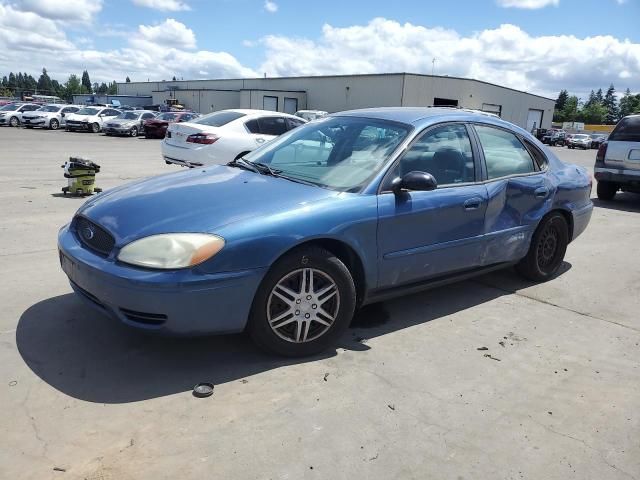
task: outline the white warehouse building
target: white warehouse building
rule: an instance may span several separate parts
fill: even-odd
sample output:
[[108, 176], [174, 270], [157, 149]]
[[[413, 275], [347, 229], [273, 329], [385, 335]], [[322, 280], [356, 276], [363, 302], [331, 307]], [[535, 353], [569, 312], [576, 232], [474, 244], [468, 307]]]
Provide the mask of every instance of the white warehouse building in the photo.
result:
[[362, 108], [392, 106], [453, 106], [475, 109], [497, 114], [502, 118], [530, 131], [534, 128], [550, 128], [555, 104], [553, 99], [473, 79], [405, 73], [379, 74], [236, 79], [224, 79], [118, 83], [118, 95], [152, 96], [153, 104], [164, 104], [166, 100], [172, 99], [189, 109], [203, 113], [232, 108], [262, 109], [290, 113], [306, 109], [334, 112]]

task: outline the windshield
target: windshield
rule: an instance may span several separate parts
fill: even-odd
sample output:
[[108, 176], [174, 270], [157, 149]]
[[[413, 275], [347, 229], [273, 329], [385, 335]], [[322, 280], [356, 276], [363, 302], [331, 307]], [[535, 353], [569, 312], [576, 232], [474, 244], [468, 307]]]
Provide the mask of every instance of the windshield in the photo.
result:
[[132, 112], [124, 112], [114, 118], [118, 119], [137, 120], [141, 114], [136, 113]]
[[96, 108], [83, 108], [76, 112], [79, 115], [97, 115], [100, 110]]
[[0, 111], [14, 111], [18, 109], [21, 105], [19, 104], [8, 104], [0, 108]]
[[582, 134], [577, 134], [572, 136], [574, 137], [573, 138], [582, 140], [583, 139], [588, 139], [589, 137], [588, 135]]
[[283, 176], [340, 191], [359, 191], [382, 169], [391, 154], [407, 136], [411, 128], [407, 125], [380, 120], [352, 117], [325, 117], [324, 119], [299, 127], [245, 156], [248, 161], [266, 164]]
[[231, 111], [220, 111], [202, 117], [192, 122], [193, 123], [201, 124], [216, 127], [220, 127], [225, 125], [246, 115], [243, 113]]
[[40, 108], [36, 111], [45, 112], [57, 112], [63, 107], [55, 106], [44, 106]]
[[164, 113], [156, 117], [159, 120], [167, 121], [171, 121], [175, 120], [177, 115], [174, 113]]

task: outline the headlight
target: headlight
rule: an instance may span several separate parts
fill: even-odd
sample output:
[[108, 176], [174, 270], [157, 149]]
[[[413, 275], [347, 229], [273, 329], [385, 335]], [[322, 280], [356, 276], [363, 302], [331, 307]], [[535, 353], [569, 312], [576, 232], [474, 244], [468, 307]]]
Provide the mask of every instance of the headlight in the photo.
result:
[[176, 269], [185, 268], [197, 265], [212, 257], [222, 249], [225, 243], [224, 239], [216, 235], [193, 233], [172, 233], [149, 236], [135, 241], [123, 247], [118, 256], [118, 260], [133, 265], [151, 268], [164, 269]]

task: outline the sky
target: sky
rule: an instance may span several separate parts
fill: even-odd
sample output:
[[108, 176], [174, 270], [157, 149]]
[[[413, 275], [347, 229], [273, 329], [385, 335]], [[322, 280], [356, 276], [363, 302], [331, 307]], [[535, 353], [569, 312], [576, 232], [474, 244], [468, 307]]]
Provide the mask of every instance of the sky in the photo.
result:
[[640, 0], [467, 0], [445, 1], [415, 0], [0, 0], [0, 75], [21, 71], [37, 77], [45, 66], [51, 77], [64, 82], [72, 72], [79, 75], [86, 68], [93, 82], [123, 81], [127, 75], [132, 81], [217, 78], [404, 72], [457, 76], [478, 79], [554, 98], [562, 88], [583, 98], [593, 89], [608, 87], [612, 82], [619, 93], [627, 89], [640, 93]]

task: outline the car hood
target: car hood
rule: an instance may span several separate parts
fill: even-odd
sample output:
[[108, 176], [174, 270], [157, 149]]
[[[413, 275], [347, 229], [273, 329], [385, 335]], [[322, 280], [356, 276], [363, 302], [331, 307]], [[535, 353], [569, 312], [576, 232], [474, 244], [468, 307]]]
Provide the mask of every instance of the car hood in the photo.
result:
[[122, 186], [99, 195], [86, 203], [78, 212], [106, 229], [114, 235], [119, 246], [139, 238], [159, 233], [178, 232], [201, 232], [214, 233], [225, 225], [264, 216], [277, 214], [333, 196], [338, 196], [337, 192], [227, 166], [215, 166], [205, 169], [194, 169], [183, 172], [164, 175]]

